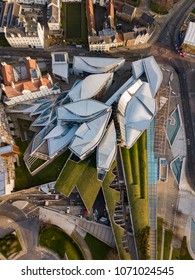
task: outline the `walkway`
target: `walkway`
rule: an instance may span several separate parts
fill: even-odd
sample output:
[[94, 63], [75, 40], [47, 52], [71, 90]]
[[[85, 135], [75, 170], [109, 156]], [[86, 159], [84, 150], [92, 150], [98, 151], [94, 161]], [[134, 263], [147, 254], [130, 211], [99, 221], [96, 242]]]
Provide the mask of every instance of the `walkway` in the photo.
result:
[[100, 240], [108, 245], [113, 248], [117, 247], [116, 246], [113, 233], [111, 227], [106, 226], [101, 224], [98, 224], [94, 222], [90, 222], [86, 220], [82, 219], [78, 220], [77, 218], [77, 225], [86, 231]]
[[150, 236], [150, 255], [151, 259], [156, 259], [156, 249], [157, 251], [156, 244], [156, 238], [157, 222], [156, 224], [157, 218], [157, 189], [158, 169], [158, 162], [153, 150], [154, 148], [154, 121], [153, 121], [147, 131], [147, 147], [148, 167], [148, 198], [149, 216]]
[[92, 259], [90, 251], [87, 245], [84, 240], [81, 236], [79, 229], [84, 231], [85, 232], [84, 236], [85, 236], [87, 232], [91, 234], [97, 238], [111, 247], [114, 248], [116, 247], [114, 238], [111, 227], [110, 227], [83, 219], [73, 216], [59, 213], [45, 208], [40, 208], [40, 219], [44, 222], [48, 222], [57, 226], [63, 229], [67, 234], [71, 236], [78, 237], [77, 241], [81, 248], [84, 244], [84, 249], [85, 255], [87, 259]]
[[85, 260], [91, 260], [93, 259], [91, 253], [87, 244], [85, 241], [81, 236], [75, 229], [71, 235], [71, 236], [77, 243], [77, 244], [82, 252], [84, 256]]

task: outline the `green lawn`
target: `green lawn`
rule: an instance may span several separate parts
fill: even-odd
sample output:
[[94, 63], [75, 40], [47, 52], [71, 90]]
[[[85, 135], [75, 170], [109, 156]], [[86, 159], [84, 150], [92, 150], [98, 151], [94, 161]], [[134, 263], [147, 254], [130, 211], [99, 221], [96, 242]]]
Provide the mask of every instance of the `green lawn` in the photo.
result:
[[108, 259], [108, 255], [112, 248], [98, 239], [91, 235], [92, 234], [87, 233], [86, 237], [85, 235], [85, 240], [89, 247], [93, 258], [93, 260], [104, 260]]
[[22, 249], [18, 239], [16, 235], [14, 234], [9, 234], [4, 237], [5, 238], [0, 238], [0, 253], [6, 258], [10, 258], [8, 257], [14, 254], [17, 253]]
[[[132, 214], [134, 225], [135, 232], [141, 230], [147, 226], [148, 226], [148, 194], [147, 161], [146, 138], [146, 133], [143, 133], [139, 139], [130, 150], [122, 148], [122, 155], [125, 172], [126, 179], [127, 185], [128, 195], [132, 210]], [[140, 220], [140, 214], [143, 217]]]
[[67, 3], [66, 12], [66, 16], [67, 34], [67, 38], [73, 39], [74, 38], [81, 38], [81, 3]]
[[148, 196], [148, 187], [147, 189], [148, 183], [148, 170], [147, 153], [147, 144], [146, 133], [143, 133], [142, 135], [137, 142], [138, 156], [139, 162], [140, 180], [140, 194], [141, 198], [147, 198]]
[[55, 188], [62, 192], [65, 196], [69, 196], [74, 187], [77, 186], [79, 192], [82, 198], [88, 212], [90, 212], [98, 193], [101, 186], [101, 182], [97, 180], [97, 172], [96, 167], [95, 156], [93, 155], [85, 160], [78, 163], [75, 162], [71, 160], [68, 160], [62, 171], [59, 176], [55, 185]]
[[128, 184], [133, 184], [133, 176], [132, 174], [133, 172], [131, 164], [129, 150], [124, 148], [121, 149], [122, 154], [123, 162], [124, 165], [128, 171], [125, 175], [126, 175], [126, 180], [130, 183]]
[[168, 13], [169, 12], [165, 9], [160, 7], [155, 3], [150, 2], [149, 9], [154, 12], [158, 14], [164, 15]]
[[157, 259], [160, 260], [161, 258], [161, 253], [162, 237], [162, 231], [163, 219], [158, 217], [157, 220]]
[[81, 5], [82, 5], [81, 8], [82, 24], [81, 28], [82, 36], [82, 42], [85, 44], [89, 43], [88, 42], [88, 31], [87, 24], [86, 9], [84, 1]]
[[7, 40], [5, 39], [7, 38], [0, 38], [0, 46], [10, 46]]
[[140, 259], [145, 259], [146, 256], [143, 256], [143, 251], [141, 247], [139, 253], [139, 246], [142, 242], [139, 237], [143, 236], [141, 232], [149, 226], [148, 207], [148, 178], [147, 159], [146, 136], [146, 131], [142, 135], [130, 150], [123, 148], [121, 149], [127, 185], [127, 190], [129, 201], [131, 206], [132, 216], [135, 233], [138, 248], [138, 252], [140, 255]]
[[67, 40], [76, 42], [78, 44], [82, 43], [86, 44], [88, 41], [88, 33], [87, 26], [86, 9], [85, 4], [84, 2], [80, 3], [64, 3], [63, 1], [62, 6], [61, 13], [62, 15], [61, 20], [61, 24], [64, 31], [64, 35]]
[[101, 186], [101, 182], [97, 180], [97, 173], [95, 157], [92, 157], [89, 162], [87, 166], [82, 175], [78, 180], [76, 184], [80, 194], [85, 204], [87, 210], [89, 213], [91, 209], [97, 196]]
[[89, 159], [85, 159], [87, 160], [82, 161], [79, 163], [77, 163], [71, 160], [68, 160], [66, 164], [62, 170], [56, 182], [55, 187], [57, 189], [61, 192], [66, 196], [69, 196], [72, 190], [75, 186], [79, 178], [83, 173], [87, 166]]
[[75, 241], [63, 231], [60, 229], [54, 226], [49, 225], [44, 227], [40, 230], [39, 237], [39, 244], [44, 247], [46, 247], [54, 251], [59, 255], [61, 259], [64, 259], [65, 254], [65, 252], [69, 260], [83, 260], [84, 258], [81, 251]]
[[138, 148], [138, 144], [137, 141], [129, 151], [130, 155], [131, 169], [131, 174], [133, 182], [136, 186], [136, 184], [140, 185], [140, 174], [139, 157]]
[[35, 170], [46, 162], [45, 160], [41, 159], [38, 158], [31, 166], [30, 169], [31, 172], [35, 171]]
[[69, 39], [81, 39], [82, 37], [82, 3], [62, 3], [62, 28], [63, 28], [65, 33], [65, 37]]
[[169, 260], [170, 251], [170, 247], [172, 239], [173, 234], [172, 231], [166, 229], [165, 231], [164, 246], [164, 252], [163, 259], [165, 260]]
[[68, 150], [61, 155], [55, 159], [48, 165], [38, 173], [34, 176], [31, 175], [28, 170], [24, 162], [23, 158], [23, 154], [29, 144], [29, 141], [22, 141], [18, 138], [15, 139], [17, 145], [19, 146], [20, 150], [19, 158], [20, 166], [16, 166], [15, 175], [16, 173], [15, 185], [15, 189], [16, 191], [46, 183], [51, 182], [57, 180], [59, 174], [70, 154], [70, 151]]

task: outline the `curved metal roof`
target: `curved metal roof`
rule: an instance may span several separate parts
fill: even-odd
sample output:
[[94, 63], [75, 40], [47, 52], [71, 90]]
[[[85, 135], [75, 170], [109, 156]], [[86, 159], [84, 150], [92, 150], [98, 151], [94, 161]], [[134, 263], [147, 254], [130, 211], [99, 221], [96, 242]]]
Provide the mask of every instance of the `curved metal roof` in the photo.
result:
[[103, 73], [111, 71], [113, 72], [117, 70], [124, 65], [125, 59], [123, 58], [108, 58], [94, 57], [90, 57], [74, 56], [73, 65], [73, 69], [77, 71], [81, 71], [93, 74]]
[[113, 73], [105, 73], [103, 74], [97, 74], [88, 76], [74, 87], [74, 88], [71, 89], [68, 95], [71, 99], [74, 102], [83, 99], [89, 99], [99, 94], [102, 90], [105, 91], [111, 83], [113, 78]]
[[163, 79], [163, 75], [161, 70], [153, 56], [151, 56], [134, 62], [132, 62], [132, 71], [134, 79], [137, 79], [141, 77], [141, 75], [145, 73], [147, 78], [147, 80], [151, 87], [151, 90], [153, 97], [156, 95], [157, 91], [161, 84]]
[[83, 123], [77, 130], [75, 133], [75, 136], [72, 142], [69, 147], [71, 150], [73, 152], [77, 155], [82, 159], [83, 158], [89, 153], [98, 145], [104, 134], [105, 129], [111, 115], [111, 111], [107, 112], [94, 120], [87, 123]]
[[[58, 116], [61, 120], [63, 117], [63, 110], [61, 113], [61, 109], [65, 108], [66, 109], [73, 114], [74, 114], [81, 117], [87, 117], [109, 108], [110, 107], [101, 102], [95, 100], [89, 99], [90, 100], [86, 99], [85, 100], [81, 100], [79, 101], [66, 104], [62, 107], [59, 107], [58, 110]], [[59, 115], [62, 113], [62, 116]]]
[[[130, 95], [127, 90], [121, 97], [118, 108], [119, 112], [118, 115], [118, 119], [121, 131], [121, 136], [125, 146], [129, 147], [133, 146], [134, 143], [141, 134], [149, 125], [155, 114], [156, 110], [156, 102], [152, 95], [149, 84], [144, 82], [133, 97], [129, 98], [127, 97], [128, 93], [130, 97]], [[124, 98], [123, 103], [121, 100]]]
[[107, 171], [109, 170], [114, 159], [116, 155], [117, 144], [116, 143], [116, 132], [114, 124], [114, 121], [112, 121], [103, 138], [98, 146], [97, 151], [97, 169], [103, 169]]

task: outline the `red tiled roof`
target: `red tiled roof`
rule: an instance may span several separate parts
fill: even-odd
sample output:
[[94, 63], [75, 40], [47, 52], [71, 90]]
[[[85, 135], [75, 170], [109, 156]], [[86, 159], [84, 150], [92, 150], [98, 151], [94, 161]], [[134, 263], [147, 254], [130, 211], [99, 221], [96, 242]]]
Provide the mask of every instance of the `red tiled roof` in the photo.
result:
[[39, 79], [34, 80], [33, 82], [30, 80], [20, 81], [14, 84], [15, 88], [14, 88], [11, 86], [5, 86], [5, 92], [7, 97], [10, 98], [18, 96], [23, 94], [22, 91], [25, 90], [29, 90], [33, 93], [34, 92], [36, 92], [40, 90], [40, 86], [42, 86], [43, 85], [48, 87], [49, 88], [53, 87], [50, 81], [47, 77], [43, 77], [42, 80], [42, 81]]
[[[23, 94], [23, 90], [29, 90], [33, 93], [39, 91], [41, 86], [47, 86], [48, 88], [52, 88], [52, 84], [50, 80], [49, 80], [47, 76], [43, 76], [40, 80], [40, 78], [34, 79], [32, 82], [31, 78], [30, 69], [36, 69], [37, 67], [36, 60], [32, 59], [27, 59], [26, 62], [26, 66], [27, 70], [29, 73], [29, 79], [25, 80], [21, 80], [17, 82], [15, 82], [13, 68], [11, 65], [2, 65], [2, 74], [4, 82], [6, 96], [9, 98], [15, 97]], [[14, 85], [12, 87], [12, 81]]]
[[107, 10], [107, 15], [114, 19], [114, 5], [113, 0], [110, 0], [109, 3]]
[[15, 80], [14, 78], [13, 67], [10, 65], [5, 64], [7, 65], [2, 65], [2, 74], [5, 86], [6, 85], [11, 85], [11, 82], [14, 82]]
[[31, 78], [30, 68], [31, 69], [36, 69], [37, 65], [36, 60], [29, 58], [31, 59], [27, 59], [26, 62], [26, 66], [28, 73], [29, 78]]
[[94, 13], [93, 4], [92, 0], [86, 0], [86, 7], [87, 21], [89, 33], [92, 33], [93, 30], [95, 30], [95, 20]]

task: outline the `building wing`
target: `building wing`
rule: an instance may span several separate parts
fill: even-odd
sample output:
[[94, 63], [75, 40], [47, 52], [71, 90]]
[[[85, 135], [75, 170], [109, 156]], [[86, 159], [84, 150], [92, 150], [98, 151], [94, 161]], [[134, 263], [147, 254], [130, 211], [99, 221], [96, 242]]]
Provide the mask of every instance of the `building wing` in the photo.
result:
[[117, 147], [116, 140], [116, 132], [114, 124], [114, 122], [112, 121], [104, 136], [102, 140], [98, 146], [96, 156], [97, 154], [97, 169], [99, 170], [103, 170], [108, 171], [110, 168], [115, 158], [116, 154]]
[[123, 66], [125, 61], [125, 59], [121, 58], [110, 58], [84, 57], [74, 56], [73, 63], [73, 67], [75, 74], [78, 74], [84, 72], [94, 74], [110, 72], [113, 72], [117, 70]]
[[73, 138], [77, 129], [78, 129], [78, 125], [74, 125], [70, 127], [70, 126], [63, 127], [63, 131], [61, 134], [54, 136], [56, 137], [50, 137], [48, 140], [47, 138], [48, 145], [49, 155], [51, 158], [56, 154], [69, 145], [69, 144]]
[[123, 141], [123, 145], [129, 148], [132, 147], [135, 142], [145, 129], [148, 127], [156, 112], [156, 102], [152, 95], [149, 83], [143, 82], [141, 86], [133, 96], [131, 96], [128, 90], [122, 94], [118, 104], [118, 113], [117, 115], [120, 128], [122, 143]]
[[72, 142], [69, 147], [71, 151], [77, 155], [80, 159], [83, 159], [92, 152], [99, 143], [101, 140], [104, 134], [107, 125], [111, 114], [111, 110], [110, 110], [96, 119], [86, 123], [83, 123], [78, 129], [75, 134], [75, 136]]
[[70, 90], [69, 94], [68, 94], [72, 101], [75, 101], [73, 102], [83, 99], [87, 99], [92, 98], [97, 96], [97, 97], [101, 98], [101, 97], [111, 84], [112, 82], [113, 77], [113, 73], [105, 73], [103, 74], [97, 74], [88, 76], [74, 87]]
[[147, 82], [150, 84], [152, 95], [155, 96], [159, 87], [162, 82], [163, 78], [162, 72], [156, 61], [153, 56], [152, 56], [133, 62], [132, 63], [132, 71], [134, 79], [138, 79], [139, 78], [143, 75], [146, 75], [147, 79]]
[[90, 118], [90, 119], [97, 115], [106, 110], [110, 107], [96, 100], [86, 99], [85, 100], [81, 100], [76, 102], [69, 103], [62, 106], [57, 109], [58, 119], [64, 121], [70, 121], [72, 117], [73, 120], [79, 119], [84, 120], [82, 119]]

